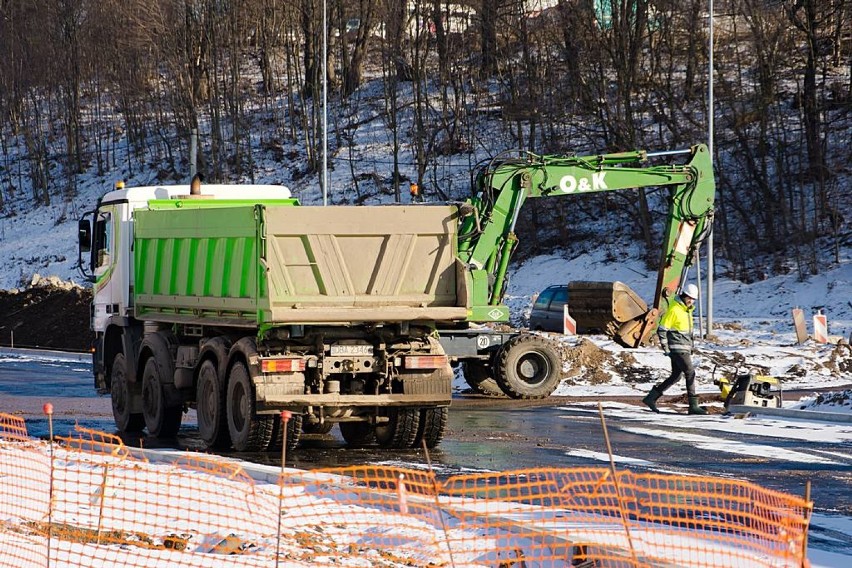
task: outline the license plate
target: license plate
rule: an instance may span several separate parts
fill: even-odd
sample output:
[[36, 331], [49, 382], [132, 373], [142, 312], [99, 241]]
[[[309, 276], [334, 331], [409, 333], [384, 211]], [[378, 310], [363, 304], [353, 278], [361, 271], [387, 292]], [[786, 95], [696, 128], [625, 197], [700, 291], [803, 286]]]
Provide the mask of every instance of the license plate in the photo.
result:
[[330, 346], [330, 356], [373, 356], [373, 345], [355, 344], [334, 344]]

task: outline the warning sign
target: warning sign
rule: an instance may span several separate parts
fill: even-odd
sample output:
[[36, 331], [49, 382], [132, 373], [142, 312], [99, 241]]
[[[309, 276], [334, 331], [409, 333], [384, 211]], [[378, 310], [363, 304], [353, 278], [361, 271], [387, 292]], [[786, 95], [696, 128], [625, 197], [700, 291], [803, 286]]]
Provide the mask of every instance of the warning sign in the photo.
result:
[[806, 327], [806, 323], [803, 310], [800, 308], [794, 308], [792, 311], [794, 325], [798, 344], [802, 344], [806, 342], [808, 338], [808, 335]]

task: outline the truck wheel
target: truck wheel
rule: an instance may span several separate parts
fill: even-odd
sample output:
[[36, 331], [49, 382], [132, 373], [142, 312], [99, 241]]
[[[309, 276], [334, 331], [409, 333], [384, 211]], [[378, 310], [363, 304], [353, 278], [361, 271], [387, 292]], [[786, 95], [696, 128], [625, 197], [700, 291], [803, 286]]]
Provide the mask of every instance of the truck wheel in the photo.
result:
[[496, 381], [505, 394], [514, 399], [538, 399], [548, 397], [560, 383], [562, 363], [560, 355], [550, 340], [533, 335], [518, 335], [505, 344], [497, 358]]
[[302, 432], [306, 434], [327, 434], [332, 430], [334, 426], [334, 422], [328, 421], [321, 423], [316, 423], [312, 424], [306, 421], [303, 421], [302, 426]]
[[145, 424], [150, 434], [160, 438], [173, 438], [179, 430], [182, 416], [182, 406], [168, 407], [166, 401], [163, 389], [163, 377], [154, 357], [150, 357], [146, 362], [143, 372], [142, 381], [142, 407]]
[[339, 426], [341, 434], [348, 446], [355, 448], [360, 448], [374, 443], [376, 439], [373, 426], [367, 422], [340, 422]]
[[491, 366], [483, 362], [477, 361], [464, 361], [462, 364], [462, 370], [465, 380], [474, 392], [484, 395], [491, 396], [505, 396], [494, 378]]
[[377, 424], [375, 428], [376, 440], [381, 447], [399, 449], [410, 448], [414, 442], [417, 435], [420, 422], [420, 411], [416, 408], [403, 407], [401, 408], [389, 408], [385, 410], [390, 421]]
[[134, 397], [139, 397], [138, 384], [131, 385], [127, 379], [127, 362], [123, 353], [119, 353], [115, 357], [112, 365], [110, 389], [113, 414], [117, 429], [121, 432], [139, 432], [146, 426], [143, 414], [130, 412], [134, 406]]
[[[293, 414], [287, 423], [287, 452], [291, 451], [296, 448], [300, 440], [302, 432], [303, 419], [302, 415]], [[283, 436], [282, 421], [279, 415], [274, 417], [274, 423], [272, 435], [268, 448], [271, 451], [281, 451], [283, 443]]]
[[238, 451], [262, 451], [266, 449], [272, 437], [275, 415], [257, 415], [254, 391], [248, 370], [242, 362], [237, 362], [232, 366], [229, 376], [227, 391], [227, 414], [228, 428], [234, 449]]
[[417, 435], [412, 445], [413, 448], [419, 448], [424, 440], [428, 449], [432, 449], [438, 446], [443, 438], [448, 418], [448, 407], [439, 407], [421, 410]]
[[196, 399], [197, 417], [200, 438], [208, 448], [228, 448], [231, 443], [227, 420], [226, 397], [225, 383], [219, 379], [216, 363], [209, 359], [203, 362], [199, 371]]

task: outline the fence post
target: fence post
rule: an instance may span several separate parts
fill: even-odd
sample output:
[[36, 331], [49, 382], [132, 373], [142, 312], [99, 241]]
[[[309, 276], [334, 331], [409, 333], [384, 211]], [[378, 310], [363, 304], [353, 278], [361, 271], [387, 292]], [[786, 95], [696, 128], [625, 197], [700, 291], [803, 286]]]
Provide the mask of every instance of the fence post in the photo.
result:
[[809, 563], [807, 559], [808, 531], [811, 513], [812, 512], [811, 497], [811, 480], [806, 480], [805, 493], [806, 508], [804, 513], [806, 518], [807, 525], [804, 531], [802, 550], [802, 568], [809, 567]]
[[280, 426], [282, 430], [282, 445], [281, 472], [278, 479], [279, 487], [279, 496], [278, 517], [276, 541], [276, 547], [275, 566], [278, 568], [280, 555], [281, 529], [283, 501], [283, 479], [286, 460], [287, 436], [287, 430], [289, 421], [292, 416], [292, 411], [282, 410], [280, 416]]
[[54, 492], [54, 459], [53, 444], [54, 440], [52, 419], [53, 413], [53, 406], [50, 402], [43, 404], [43, 412], [48, 416], [49, 430], [49, 444], [50, 466], [49, 492], [48, 515], [47, 548], [47, 568], [50, 568], [51, 545], [52, 535], [52, 516]]
[[97, 531], [97, 544], [100, 545], [102, 523], [106, 497], [109, 463], [104, 463], [104, 471], [100, 488], [100, 501]]
[[610, 471], [612, 476], [621, 518], [627, 539], [634, 567], [640, 566], [634, 547], [631, 533], [629, 528], [627, 515], [624, 507], [613, 455], [601, 403], [599, 401], [598, 408], [607, 449], [610, 460]]

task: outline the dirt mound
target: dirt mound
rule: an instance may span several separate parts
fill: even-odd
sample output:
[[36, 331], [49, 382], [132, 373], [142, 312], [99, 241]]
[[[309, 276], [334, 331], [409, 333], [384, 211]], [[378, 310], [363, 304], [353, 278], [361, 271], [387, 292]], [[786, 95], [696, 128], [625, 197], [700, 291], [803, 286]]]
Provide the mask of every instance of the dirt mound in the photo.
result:
[[95, 335], [90, 329], [90, 316], [91, 290], [55, 279], [34, 277], [30, 286], [24, 290], [0, 290], [0, 345], [7, 346], [77, 351], [86, 351], [90, 349]]
[[602, 349], [589, 340], [584, 338], [575, 346], [563, 346], [561, 355], [567, 368], [563, 373], [563, 379], [576, 380], [580, 379], [591, 384], [601, 384], [610, 382], [612, 376], [603, 370], [605, 366], [611, 368], [615, 363], [615, 359], [611, 353]]

